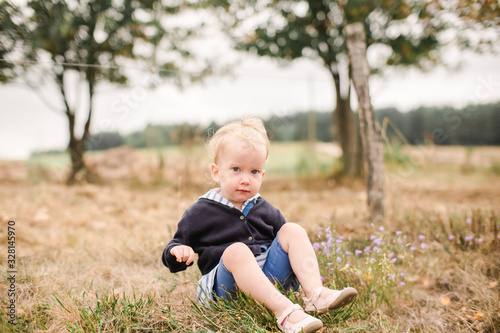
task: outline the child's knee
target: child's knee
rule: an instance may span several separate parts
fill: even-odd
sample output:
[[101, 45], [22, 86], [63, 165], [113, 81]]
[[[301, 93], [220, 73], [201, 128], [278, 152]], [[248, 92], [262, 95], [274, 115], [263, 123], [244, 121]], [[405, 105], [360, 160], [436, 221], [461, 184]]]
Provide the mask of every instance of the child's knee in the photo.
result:
[[238, 242], [232, 244], [225, 249], [222, 255], [222, 260], [224, 264], [228, 269], [234, 265], [232, 264], [236, 264], [240, 263], [246, 259], [252, 259], [254, 258], [253, 254], [246, 244]]
[[307, 233], [303, 227], [298, 224], [288, 222], [282, 226], [279, 232], [279, 236], [283, 235], [284, 236], [288, 238], [295, 239], [297, 239], [297, 237], [308, 237]]

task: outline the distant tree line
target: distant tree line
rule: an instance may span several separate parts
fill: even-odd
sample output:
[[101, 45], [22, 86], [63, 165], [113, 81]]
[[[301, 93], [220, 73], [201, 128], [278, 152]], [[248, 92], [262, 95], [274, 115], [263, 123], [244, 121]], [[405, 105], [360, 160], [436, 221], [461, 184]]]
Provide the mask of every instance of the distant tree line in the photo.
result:
[[[387, 117], [386, 136], [390, 138], [402, 136], [411, 144], [421, 144], [426, 140], [430, 140], [439, 145], [500, 145], [500, 103], [469, 106], [459, 109], [448, 107], [421, 107], [408, 112], [401, 112], [394, 108], [378, 109], [375, 113], [381, 125]], [[119, 132], [105, 132], [91, 135], [88, 145], [88, 150], [103, 150], [118, 146], [125, 145], [136, 148], [157, 147], [183, 144], [202, 143], [222, 125], [212, 122], [208, 127], [195, 124], [149, 125], [143, 130], [122, 136]], [[274, 115], [263, 121], [272, 141], [306, 141], [308, 137], [308, 130], [309, 112], [298, 112], [293, 114], [281, 116]], [[316, 124], [316, 140], [322, 142], [330, 142], [337, 139], [334, 130], [332, 112], [314, 112], [314, 120]]]
[[436, 144], [445, 145], [500, 145], [500, 103], [493, 104], [488, 104], [468, 106], [460, 109], [445, 107], [438, 108], [434, 107], [422, 107], [408, 112], [402, 113], [395, 109], [384, 109], [376, 111], [377, 118], [381, 123], [386, 116], [394, 125], [394, 127], [388, 126], [387, 133], [388, 136], [394, 136], [396, 127], [402, 133], [409, 143], [418, 144], [430, 139]]

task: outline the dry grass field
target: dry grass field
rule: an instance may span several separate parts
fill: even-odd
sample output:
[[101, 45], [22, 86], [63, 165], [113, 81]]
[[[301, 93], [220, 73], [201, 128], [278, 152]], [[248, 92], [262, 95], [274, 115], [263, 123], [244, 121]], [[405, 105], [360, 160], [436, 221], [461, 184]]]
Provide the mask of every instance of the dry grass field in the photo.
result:
[[[218, 309], [204, 309], [194, 305], [196, 281], [201, 275], [196, 267], [172, 275], [161, 263], [161, 253], [175, 231], [176, 225], [184, 210], [212, 186], [207, 175], [208, 160], [202, 147], [184, 147], [160, 151], [137, 151], [127, 148], [120, 148], [101, 153], [88, 154], [88, 162], [102, 177], [101, 183], [64, 186], [64, 157], [47, 157], [43, 160], [19, 161], [0, 161], [0, 262], [1, 266], [0, 295], [1, 304], [0, 331], [141, 332], [173, 331], [178, 332], [255, 332], [278, 331], [268, 313], [243, 296], [225, 309], [231, 316], [221, 316]], [[385, 202], [386, 217], [372, 222], [367, 217], [364, 183], [359, 180], [339, 179], [328, 172], [337, 167], [325, 146], [316, 154], [298, 144], [274, 144], [261, 194], [282, 212], [287, 219], [301, 224], [308, 230], [312, 241], [316, 243], [325, 283], [338, 286], [351, 285], [360, 290], [360, 297], [352, 307], [338, 314], [324, 315], [325, 332], [369, 331], [374, 332], [500, 332], [500, 147], [413, 147], [394, 152], [387, 158]], [[15, 221], [15, 325], [9, 324], [9, 292], [12, 288], [8, 266], [8, 221]], [[325, 245], [328, 239], [336, 240], [338, 245], [331, 248]]]

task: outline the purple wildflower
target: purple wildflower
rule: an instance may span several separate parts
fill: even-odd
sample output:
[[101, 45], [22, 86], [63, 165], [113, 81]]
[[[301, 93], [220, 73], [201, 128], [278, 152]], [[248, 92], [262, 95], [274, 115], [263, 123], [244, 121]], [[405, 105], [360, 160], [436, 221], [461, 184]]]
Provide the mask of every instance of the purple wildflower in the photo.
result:
[[426, 245], [423, 241], [420, 245], [421, 248], [424, 249], [425, 249]]
[[420, 241], [421, 239], [421, 241], [425, 239], [425, 236], [424, 235], [419, 235], [418, 237]]
[[465, 241], [472, 241], [474, 238], [474, 236], [472, 235], [465, 237]]
[[484, 241], [483, 238], [478, 238], [477, 242], [478, 240], [478, 243], [482, 243]]
[[455, 236], [453, 235], [449, 235], [448, 239], [449, 237], [449, 240], [451, 240], [455, 239]]
[[327, 264], [328, 268], [329, 267], [333, 265], [333, 263], [329, 262]]
[[397, 258], [392, 258], [391, 261], [393, 263], [395, 263], [397, 260]]
[[364, 252], [360, 250], [355, 250], [355, 254], [356, 256]]
[[314, 250], [317, 251], [320, 249], [320, 245], [316, 242], [314, 242], [313, 245], [312, 244]]
[[370, 263], [372, 263], [372, 264], [376, 262], [376, 261], [372, 256], [370, 259]]
[[469, 216], [466, 220], [467, 225], [468, 224], [471, 224], [472, 222], [472, 220]]
[[341, 263], [342, 262], [342, 258], [338, 257], [336, 259], [337, 263]]
[[382, 226], [380, 226], [379, 229], [380, 231], [384, 231], [384, 227]]
[[398, 236], [402, 234], [402, 231], [396, 231], [396, 236]]
[[371, 250], [370, 247], [366, 247], [364, 250], [364, 252], [368, 253], [372, 251]]
[[345, 255], [350, 255], [351, 254], [347, 249], [345, 252]]
[[390, 258], [392, 258], [394, 255], [394, 253], [392, 252], [387, 256]]
[[374, 246], [373, 249], [373, 251], [377, 251], [380, 249], [376, 246]]
[[341, 249], [339, 246], [336, 250], [336, 253], [341, 253]]
[[332, 244], [332, 240], [330, 237], [326, 243], [326, 247], [329, 248], [330, 248]]
[[372, 235], [370, 237], [371, 242], [372, 241], [377, 238], [375, 237], [377, 236]]
[[317, 231], [319, 231], [323, 230], [323, 228], [319, 226], [317, 229]]
[[400, 286], [404, 286], [405, 284], [405, 283], [401, 281], [399, 284]]
[[412, 246], [410, 247], [410, 251], [415, 251], [416, 249], [416, 247]]

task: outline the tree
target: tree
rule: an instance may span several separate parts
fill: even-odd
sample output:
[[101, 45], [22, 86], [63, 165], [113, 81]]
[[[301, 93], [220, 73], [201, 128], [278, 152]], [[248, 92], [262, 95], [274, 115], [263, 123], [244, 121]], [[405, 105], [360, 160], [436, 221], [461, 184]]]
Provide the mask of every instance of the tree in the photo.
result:
[[[189, 7], [188, 3], [181, 2], [166, 6], [163, 1], [106, 0], [71, 1], [61, 0], [33, 1], [18, 6], [8, 0], [0, 5], [0, 21], [2, 28], [0, 35], [0, 78], [2, 82], [9, 82], [18, 77], [23, 77], [36, 92], [48, 82], [54, 83], [60, 97], [60, 103], [52, 108], [63, 112], [68, 119], [69, 137], [68, 149], [71, 159], [71, 170], [67, 182], [71, 184], [83, 177], [91, 182], [93, 173], [85, 166], [84, 155], [87, 147], [94, 108], [94, 98], [98, 84], [105, 82], [117, 84], [127, 84], [128, 78], [124, 68], [133, 61], [140, 61], [158, 72], [143, 80], [141, 88], [146, 89], [158, 84], [160, 80], [158, 75], [176, 77], [180, 83], [178, 60], [188, 58], [192, 54], [181, 44], [195, 33], [190, 27], [182, 28], [170, 25], [164, 19], [166, 15], [174, 15]], [[86, 93], [86, 106], [81, 106], [72, 96], [76, 95], [74, 85], [69, 84], [71, 80], [78, 81], [84, 85]], [[81, 136], [77, 135], [78, 129], [77, 115], [85, 119]], [[199, 71], [201, 77], [210, 70], [208, 66]], [[33, 77], [37, 70], [41, 74], [37, 77]]]
[[366, 42], [368, 48], [377, 45], [385, 59], [371, 64], [373, 72], [381, 72], [385, 66], [416, 66], [422, 69], [429, 69], [442, 60], [440, 50], [447, 45], [454, 43], [464, 48], [484, 51], [487, 47], [494, 48], [498, 33], [478, 39], [478, 35], [461, 33], [464, 29], [479, 31], [486, 27], [498, 27], [498, 17], [493, 13], [498, 12], [498, 5], [493, 4], [480, 6], [483, 11], [490, 13], [488, 23], [482, 20], [483, 13], [477, 7], [474, 1], [455, 2], [436, 0], [397, 0], [393, 1], [379, 0], [251, 0], [208, 0], [213, 6], [224, 9], [220, 12], [228, 27], [227, 31], [233, 39], [235, 48], [258, 54], [288, 61], [303, 57], [318, 59], [330, 73], [335, 87], [336, 105], [334, 112], [337, 128], [337, 133], [343, 152], [344, 174], [356, 174], [361, 168], [361, 163], [355, 123], [350, 104], [351, 93], [344, 28], [349, 23], [362, 22], [367, 36]]
[[366, 57], [366, 38], [363, 25], [360, 23], [354, 23], [345, 26], [347, 48], [348, 48], [350, 68], [353, 84], [355, 88], [359, 104], [358, 112], [364, 157], [365, 173], [367, 188], [367, 203], [372, 217], [383, 217], [384, 213], [383, 201], [384, 197], [384, 168], [383, 147], [380, 135], [380, 129], [375, 117], [371, 102], [369, 90], [369, 66]]

